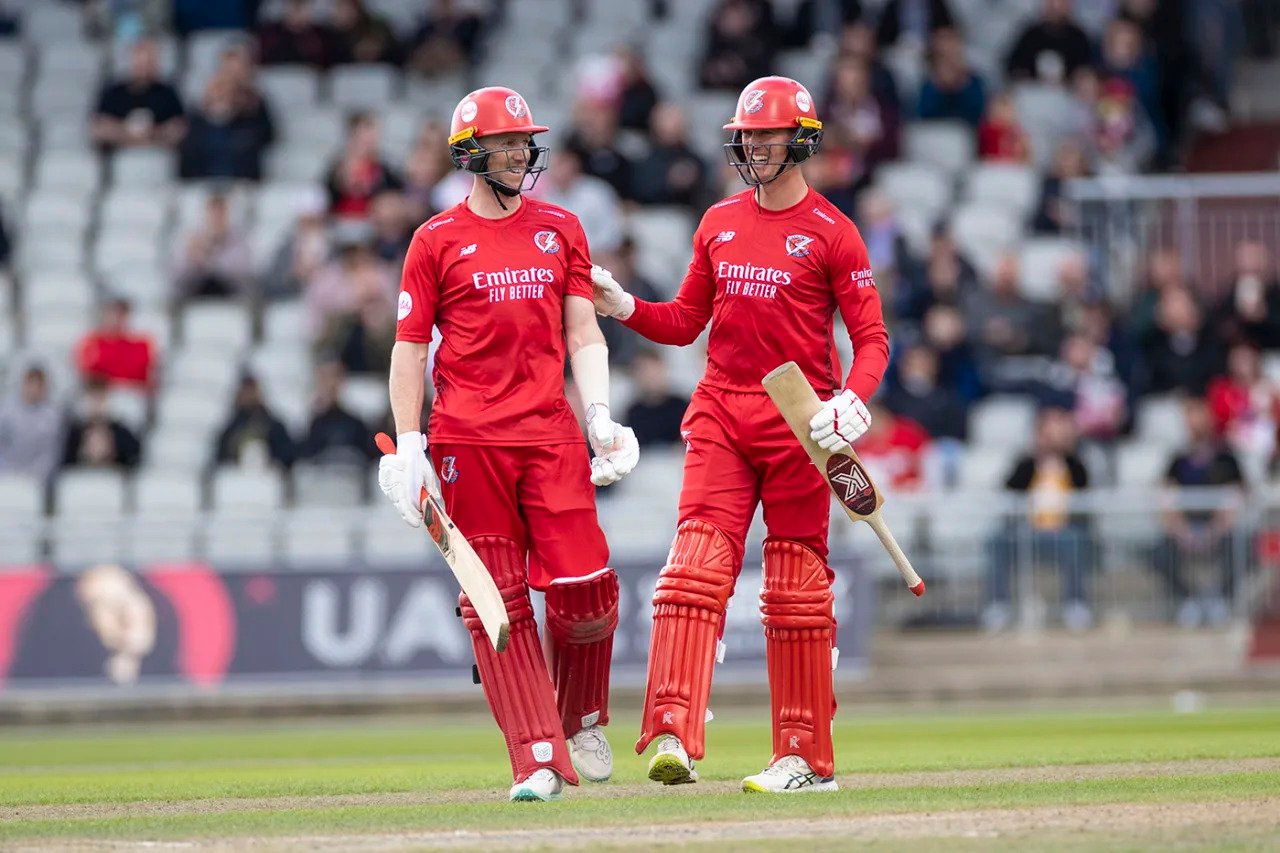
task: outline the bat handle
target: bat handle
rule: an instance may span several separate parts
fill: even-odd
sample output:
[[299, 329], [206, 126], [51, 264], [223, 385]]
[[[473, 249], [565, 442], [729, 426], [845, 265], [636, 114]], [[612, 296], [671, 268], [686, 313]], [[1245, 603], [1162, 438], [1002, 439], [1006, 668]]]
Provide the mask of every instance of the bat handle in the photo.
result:
[[915, 571], [907, 557], [877, 510], [874, 514], [867, 519], [870, 525], [891, 557], [897, 569], [913, 594], [918, 597], [923, 595], [925, 591], [925, 583]]

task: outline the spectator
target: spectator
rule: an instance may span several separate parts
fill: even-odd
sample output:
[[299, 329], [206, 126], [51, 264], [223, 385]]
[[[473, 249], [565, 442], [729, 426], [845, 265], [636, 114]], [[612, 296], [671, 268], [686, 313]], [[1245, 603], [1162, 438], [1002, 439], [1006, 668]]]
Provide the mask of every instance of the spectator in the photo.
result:
[[370, 208], [370, 222], [373, 234], [373, 250], [377, 256], [397, 270], [402, 267], [416, 224], [409, 219], [407, 202], [404, 195], [397, 190], [388, 189], [379, 193], [373, 198]]
[[335, 61], [341, 63], [375, 63], [396, 64], [400, 62], [399, 47], [394, 32], [385, 19], [370, 12], [362, 0], [336, 0], [332, 14], [335, 43]]
[[102, 310], [99, 325], [82, 339], [76, 347], [76, 361], [82, 378], [86, 380], [100, 380], [151, 389], [156, 381], [156, 357], [154, 344], [150, 336], [133, 331], [129, 326], [132, 305], [127, 299], [117, 298], [109, 301]]
[[904, 37], [920, 46], [928, 44], [932, 35], [940, 29], [954, 27], [955, 20], [946, 0], [889, 0], [881, 10], [876, 29], [876, 42], [882, 49], [895, 45]]
[[1243, 339], [1231, 347], [1228, 353], [1226, 374], [1214, 378], [1208, 383], [1206, 398], [1216, 435], [1225, 440], [1226, 446], [1253, 469], [1260, 471], [1276, 450], [1277, 417], [1280, 413], [1280, 389], [1263, 373], [1261, 351], [1251, 342]]
[[1209, 379], [1221, 372], [1223, 359], [1219, 346], [1207, 329], [1198, 306], [1190, 293], [1182, 289], [1169, 289], [1162, 294], [1157, 312], [1157, 329], [1150, 338], [1145, 352], [1148, 381], [1147, 390], [1155, 392], [1185, 391], [1198, 396], [1204, 394]]
[[340, 315], [356, 315], [359, 306], [358, 293], [361, 281], [375, 280], [379, 282], [378, 290], [384, 294], [388, 302], [392, 302], [396, 293], [395, 278], [392, 272], [372, 251], [366, 226], [356, 228], [346, 227], [338, 229], [334, 235], [334, 242], [337, 247], [337, 257], [322, 266], [306, 284], [303, 296], [308, 314], [308, 323], [312, 341], [317, 341]]
[[12, 38], [20, 33], [20, 26], [21, 20], [15, 9], [10, 7], [8, 0], [0, 0], [0, 38]]
[[377, 457], [378, 453], [368, 426], [341, 404], [342, 389], [345, 379], [345, 371], [340, 363], [326, 360], [316, 368], [311, 420], [305, 437], [298, 448], [298, 459], [322, 465], [343, 466], [362, 466]]
[[1070, 334], [1062, 342], [1059, 365], [1062, 370], [1064, 390], [1067, 395], [1067, 403], [1074, 416], [1077, 430], [1085, 439], [1105, 445], [1111, 444], [1121, 433], [1128, 420], [1126, 389], [1117, 375], [1114, 357], [1110, 352], [1083, 334]]
[[847, 150], [852, 158], [852, 172], [855, 188], [860, 189], [871, 181], [878, 164], [897, 157], [900, 149], [901, 125], [899, 111], [891, 104], [877, 97], [870, 88], [869, 70], [866, 62], [855, 57], [844, 57], [837, 62], [830, 94], [823, 112], [828, 144]]
[[261, 387], [255, 377], [247, 374], [242, 376], [236, 391], [232, 412], [216, 441], [215, 458], [216, 464], [256, 468], [263, 468], [270, 464], [287, 469], [292, 466], [295, 456], [294, 443], [283, 423], [268, 409], [263, 399]]
[[1100, 71], [1103, 81], [1121, 79], [1130, 86], [1148, 121], [1154, 130], [1161, 146], [1168, 142], [1167, 123], [1160, 103], [1160, 72], [1153, 52], [1144, 48], [1141, 30], [1137, 25], [1123, 18], [1118, 18], [1108, 24], [1103, 38]]
[[122, 423], [110, 415], [108, 403], [108, 385], [101, 379], [90, 379], [86, 384], [82, 406], [83, 414], [73, 419], [68, 427], [62, 450], [62, 466], [67, 467], [111, 467], [129, 469], [136, 468], [140, 461], [141, 449], [138, 437]]
[[1120, 77], [1111, 77], [1099, 82], [1095, 94], [1089, 91], [1088, 76], [1082, 78], [1081, 93], [1094, 108], [1094, 137], [1092, 142], [1096, 155], [1097, 172], [1105, 174], [1132, 174], [1145, 170], [1157, 150], [1158, 140], [1150, 121], [1141, 107], [1132, 84]]
[[[1245, 485], [1239, 462], [1215, 432], [1209, 408], [1203, 399], [1193, 398], [1186, 401], [1184, 410], [1189, 440], [1188, 447], [1174, 456], [1165, 475], [1165, 484], [1171, 493], [1162, 510], [1163, 535], [1154, 552], [1154, 568], [1164, 580], [1170, 594], [1179, 604], [1176, 620], [1184, 627], [1193, 628], [1206, 621], [1213, 626], [1223, 625], [1231, 617], [1228, 601], [1232, 596], [1241, 570], [1241, 534], [1236, 528], [1237, 513]], [[1213, 487], [1230, 491], [1232, 495], [1212, 510], [1188, 510], [1177, 504], [1182, 488]], [[1216, 588], [1198, 596], [1184, 573], [1186, 560], [1200, 558], [1220, 570]]]
[[1088, 174], [1088, 167], [1083, 148], [1078, 139], [1066, 138], [1059, 142], [1050, 170], [1042, 176], [1039, 197], [1033, 223], [1035, 231], [1042, 234], [1058, 234], [1073, 228], [1079, 224], [1078, 209], [1065, 198], [1066, 183], [1072, 179], [1084, 177]]
[[333, 317], [319, 342], [319, 350], [336, 357], [347, 371], [358, 374], [385, 374], [390, 366], [391, 350], [395, 342], [395, 308], [391, 288], [387, 287], [391, 271], [374, 261], [357, 265], [353, 271], [349, 284], [352, 289], [352, 308]]
[[983, 81], [969, 66], [962, 37], [955, 29], [938, 29], [934, 34], [928, 61], [928, 75], [921, 87], [917, 107], [919, 118], [929, 120], [959, 120], [977, 128], [985, 112], [986, 95]]
[[420, 223], [452, 205], [442, 203], [440, 188], [443, 182], [455, 172], [449, 153], [446, 128], [435, 122], [429, 122], [423, 129], [405, 163], [404, 191], [407, 214], [411, 222]]
[[899, 319], [920, 322], [928, 310], [936, 305], [946, 305], [965, 311], [980, 287], [975, 269], [972, 264], [957, 248], [948, 224], [945, 220], [938, 220], [932, 229], [928, 254], [916, 270], [918, 274], [911, 279], [904, 279], [902, 288], [894, 294], [893, 315]]
[[645, 348], [636, 353], [631, 365], [631, 373], [635, 383], [635, 399], [627, 410], [625, 422], [634, 430], [640, 446], [669, 446], [681, 442], [681, 424], [689, 402], [688, 398], [676, 393], [671, 386], [665, 361], [661, 353], [653, 349]]
[[1221, 340], [1246, 338], [1265, 350], [1280, 349], [1280, 284], [1268, 247], [1261, 241], [1244, 240], [1235, 247], [1233, 278], [1224, 289], [1226, 294], [1215, 310], [1216, 331]]
[[[891, 70], [879, 56], [874, 29], [867, 21], [858, 20], [846, 23], [840, 32], [839, 45], [840, 53], [859, 59], [868, 66], [871, 82], [871, 90], [877, 99], [890, 106], [896, 111], [901, 112], [901, 106], [897, 83]], [[832, 84], [830, 78], [825, 88], [829, 92]]]
[[326, 183], [330, 196], [330, 213], [339, 218], [367, 219], [373, 197], [386, 189], [400, 189], [401, 179], [381, 157], [378, 120], [373, 113], [357, 112], [350, 116], [347, 123], [347, 136], [343, 152], [327, 173]]
[[[581, 99], [575, 105], [574, 124], [565, 140], [564, 149], [576, 155], [581, 169], [585, 174], [602, 179], [610, 185], [620, 198], [629, 198], [632, 187], [632, 164], [619, 148], [617, 141], [617, 125], [614, 113], [603, 104]], [[552, 167], [556, 158], [552, 158]], [[561, 155], [557, 150], [556, 157]]]
[[617, 52], [620, 68], [620, 86], [617, 111], [619, 128], [649, 132], [651, 126], [653, 109], [659, 104], [659, 97], [642, 52], [634, 48], [624, 47]]
[[846, 151], [834, 146], [822, 148], [811, 154], [804, 164], [804, 173], [806, 181], [813, 190], [822, 195], [848, 217], [853, 218], [857, 199], [854, 184], [855, 177], [852, 171], [855, 165], [855, 159]]
[[[633, 237], [624, 232], [621, 243], [615, 252], [600, 251], [593, 247], [592, 256], [599, 264], [612, 272], [617, 280], [629, 282], [627, 289], [638, 299], [655, 302], [664, 298], [644, 273], [636, 267], [636, 247]], [[614, 318], [600, 316], [599, 323], [608, 347], [610, 364], [615, 367], [628, 365], [643, 346], [641, 337]]]
[[618, 199], [610, 185], [601, 179], [582, 172], [581, 160], [574, 149], [566, 149], [555, 154], [546, 173], [546, 183], [538, 189], [538, 195], [578, 214], [592, 251], [613, 251], [620, 245], [622, 237], [622, 210]]
[[878, 189], [871, 189], [862, 193], [859, 200], [859, 209], [856, 221], [867, 250], [869, 261], [876, 277], [878, 287], [889, 293], [894, 292], [900, 279], [910, 279], [915, 273], [914, 264], [901, 226], [889, 198]]
[[1159, 2], [1155, 0], [1122, 0], [1118, 16], [1140, 28], [1147, 50], [1154, 51], [1155, 65], [1159, 72], [1160, 110], [1166, 119], [1170, 138], [1177, 139], [1180, 133], [1184, 108], [1192, 93], [1192, 82], [1199, 72], [1187, 38], [1186, 17], [1183, 3]]
[[778, 30], [774, 24], [771, 4], [762, 0], [721, 0], [709, 14], [705, 48], [699, 68], [699, 84], [705, 89], [739, 91], [753, 80], [772, 73]]
[[870, 426], [858, 440], [857, 451], [877, 485], [889, 491], [919, 491], [925, 484], [925, 459], [930, 447], [930, 436], [921, 426], [909, 418], [897, 415], [878, 398], [866, 402], [871, 416]]
[[178, 291], [183, 298], [235, 296], [247, 294], [252, 281], [253, 270], [252, 255], [246, 235], [231, 223], [228, 198], [220, 193], [211, 193], [206, 201], [204, 222], [187, 239], [178, 276]]
[[1086, 576], [1092, 565], [1092, 543], [1085, 517], [1071, 513], [1070, 501], [1089, 486], [1089, 474], [1078, 454], [1073, 419], [1068, 411], [1052, 407], [1042, 409], [1037, 418], [1033, 451], [1018, 459], [1004, 487], [1026, 499], [1026, 517], [1010, 517], [1004, 530], [990, 541], [991, 562], [987, 582], [987, 604], [981, 616], [983, 627], [992, 633], [1006, 629], [1012, 623], [1011, 582], [1016, 561], [1028, 540], [1031, 546], [1029, 556], [1034, 563], [1052, 563], [1061, 575], [1063, 624], [1071, 631], [1084, 631], [1092, 625], [1092, 614], [1087, 601]]
[[963, 441], [967, 438], [968, 416], [967, 407], [952, 388], [939, 384], [939, 357], [929, 346], [917, 345], [909, 348], [902, 354], [897, 370], [897, 380], [883, 397], [883, 405], [896, 414], [909, 419], [934, 439], [949, 438]]
[[452, 0], [437, 0], [408, 44], [409, 67], [428, 78], [440, 77], [473, 65], [477, 59], [484, 17], [478, 12], [459, 8], [460, 4], [474, 7], [476, 4], [461, 4]]
[[1050, 342], [1055, 348], [1066, 333], [1079, 331], [1083, 325], [1085, 310], [1103, 297], [1095, 288], [1089, 276], [1087, 261], [1082, 250], [1072, 249], [1063, 255], [1055, 272], [1056, 295], [1053, 313], [1057, 327], [1056, 333]]
[[962, 311], [950, 305], [936, 304], [927, 311], [922, 322], [923, 343], [936, 354], [939, 367], [937, 381], [940, 386], [954, 392], [965, 409], [982, 395], [983, 388], [977, 359], [968, 340], [968, 330]]
[[176, 31], [183, 36], [195, 31], [207, 29], [222, 30], [245, 30], [251, 25], [253, 14], [258, 5], [258, 0], [173, 0], [173, 17]]
[[707, 172], [707, 167], [688, 142], [688, 132], [683, 109], [672, 103], [663, 103], [652, 111], [652, 142], [648, 155], [635, 164], [633, 172], [633, 198], [642, 204], [675, 204], [693, 207], [704, 200]]
[[337, 50], [333, 33], [330, 29], [316, 22], [314, 18], [311, 0], [285, 0], [284, 8], [280, 19], [263, 24], [258, 31], [259, 57], [263, 65], [298, 64], [306, 65], [319, 69], [326, 68], [335, 61]]
[[1018, 37], [1006, 61], [1006, 74], [1011, 80], [1028, 79], [1051, 84], [1062, 84], [1071, 78], [1077, 69], [1090, 63], [1092, 54], [1088, 36], [1072, 19], [1072, 0], [1044, 0], [1040, 19], [1023, 30]]
[[256, 181], [261, 180], [264, 154], [274, 138], [273, 124], [264, 102], [252, 89], [239, 85], [230, 72], [219, 72], [210, 80], [200, 105], [191, 116], [188, 132], [182, 143], [179, 172], [182, 179], [230, 178]]
[[1157, 318], [1158, 308], [1163, 294], [1170, 290], [1190, 290], [1190, 285], [1183, 272], [1181, 257], [1176, 249], [1168, 247], [1157, 247], [1148, 255], [1140, 289], [1130, 308], [1128, 321], [1134, 340], [1142, 347], [1149, 345], [1158, 331]]
[[120, 147], [150, 147], [173, 148], [180, 142], [186, 130], [182, 104], [177, 92], [173, 86], [159, 79], [159, 57], [157, 45], [149, 39], [141, 39], [133, 44], [130, 55], [130, 69], [127, 77], [106, 85], [100, 92], [91, 127], [92, 139], [103, 151], [110, 152]]
[[992, 162], [1027, 163], [1031, 155], [1029, 139], [1018, 119], [1016, 105], [1011, 92], [1006, 90], [998, 93], [990, 100], [987, 110], [978, 128], [978, 155], [982, 160]]
[[307, 282], [313, 278], [328, 259], [331, 247], [326, 217], [328, 203], [327, 194], [315, 187], [307, 187], [299, 199], [297, 211], [298, 217], [291, 232], [281, 244], [264, 279], [264, 296], [269, 299], [296, 297], [302, 293]]
[[59, 462], [64, 420], [61, 408], [51, 401], [47, 374], [41, 366], [31, 365], [24, 372], [20, 389], [7, 403], [0, 407], [0, 472], [28, 474], [47, 484]]
[[1024, 296], [1021, 290], [1019, 261], [1017, 255], [1007, 251], [997, 259], [990, 287], [979, 291], [967, 307], [968, 325], [973, 331], [979, 360], [985, 372], [990, 372], [1001, 357], [1051, 353], [1053, 348], [1054, 318]]

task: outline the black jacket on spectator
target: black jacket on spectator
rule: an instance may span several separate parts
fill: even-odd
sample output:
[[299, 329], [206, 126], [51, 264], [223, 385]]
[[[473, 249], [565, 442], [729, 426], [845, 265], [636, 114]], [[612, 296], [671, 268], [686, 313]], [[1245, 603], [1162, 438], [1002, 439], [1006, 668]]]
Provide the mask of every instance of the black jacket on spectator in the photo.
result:
[[157, 81], [140, 88], [134, 88], [128, 80], [106, 85], [100, 93], [96, 109], [96, 114], [109, 116], [125, 122], [137, 111], [150, 112], [152, 124], [158, 125], [182, 116], [184, 111], [177, 91], [167, 83]]
[[910, 10], [911, 5], [923, 4], [927, 9], [927, 18], [925, 26], [929, 35], [938, 29], [954, 27], [954, 18], [945, 0], [889, 0], [880, 13], [876, 29], [876, 41], [879, 46], [886, 47], [896, 44], [902, 34], [904, 13]]
[[0, 207], [0, 268], [4, 268], [8, 267], [12, 249], [9, 237], [5, 227], [3, 209]]
[[377, 449], [367, 426], [355, 416], [337, 404], [313, 417], [306, 436], [299, 447], [298, 458], [325, 464], [352, 464], [371, 460], [377, 456]]
[[216, 463], [221, 464], [238, 464], [245, 445], [254, 442], [265, 442], [270, 459], [286, 469], [291, 466], [295, 458], [295, 448], [294, 443], [285, 426], [263, 406], [237, 408], [218, 437], [216, 448]]
[[[1210, 451], [1191, 449], [1176, 454], [1171, 461], [1165, 475], [1166, 482], [1183, 487], [1244, 486], [1244, 478], [1240, 465], [1235, 455], [1226, 446], [1219, 446]], [[1207, 523], [1212, 516], [1213, 512], [1186, 512], [1187, 519], [1199, 523]]]
[[1230, 292], [1215, 309], [1213, 325], [1216, 329], [1220, 340], [1227, 341], [1246, 339], [1263, 349], [1271, 350], [1280, 349], [1280, 284], [1273, 282], [1264, 285], [1265, 314], [1257, 320], [1247, 319], [1239, 314], [1236, 307], [1234, 293]]
[[1077, 69], [1088, 64], [1093, 56], [1088, 36], [1081, 28], [1073, 23], [1058, 25], [1040, 22], [1026, 29], [1019, 37], [1006, 61], [1006, 72], [1010, 78], [1020, 78], [1038, 79], [1042, 76], [1039, 62], [1042, 54], [1056, 54], [1062, 61], [1062, 80], [1068, 80]]
[[631, 198], [633, 165], [616, 147], [594, 146], [588, 144], [578, 133], [573, 132], [564, 143], [566, 149], [573, 151], [579, 158], [584, 173], [600, 178], [609, 184], [621, 198]]
[[1192, 339], [1176, 340], [1159, 331], [1151, 339], [1145, 351], [1146, 390], [1155, 393], [1183, 390], [1195, 395], [1203, 395], [1210, 379], [1225, 371], [1225, 355], [1218, 343], [1204, 329]]
[[[645, 158], [635, 163], [632, 169], [632, 198], [643, 204], [675, 204], [689, 206], [695, 206], [704, 192], [706, 180], [706, 165], [696, 153], [686, 145], [654, 146]], [[674, 172], [687, 174], [692, 178], [686, 186], [679, 186], [672, 180]]]
[[273, 123], [264, 103], [260, 102], [256, 111], [231, 117], [225, 122], [216, 121], [201, 110], [190, 115], [188, 132], [180, 147], [180, 175], [183, 179], [234, 178], [256, 181], [261, 179], [264, 153], [274, 138]]
[[[1013, 491], [1024, 492], [1029, 490], [1035, 478], [1037, 463], [1035, 454], [1028, 454], [1020, 458], [1006, 482], [1006, 488]], [[1073, 490], [1081, 490], [1087, 488], [1089, 479], [1088, 470], [1078, 455], [1071, 453], [1063, 457]]]
[[921, 394], [912, 393], [899, 386], [887, 392], [884, 399], [885, 406], [895, 414], [915, 421], [928, 432], [932, 438], [954, 438], [962, 441], [967, 438], [968, 418], [967, 409], [960, 397], [950, 388], [937, 386]]
[[654, 401], [637, 400], [629, 408], [624, 422], [634, 430], [639, 446], [668, 445], [677, 443], [681, 440], [680, 427], [690, 399], [674, 394], [668, 394], [660, 400]]
[[651, 114], [658, 101], [657, 91], [649, 80], [642, 79], [631, 82], [622, 90], [618, 111], [618, 124], [619, 128], [648, 131]]
[[[65, 434], [62, 465], [67, 467], [82, 466], [117, 466], [125, 468], [134, 468], [139, 464], [141, 451], [139, 439], [123, 424], [115, 420], [98, 421], [78, 421], [71, 424]], [[87, 441], [94, 429], [103, 429], [110, 436], [109, 459], [94, 458], [95, 449], [91, 446], [94, 439]]]
[[302, 64], [317, 68], [326, 68], [335, 61], [338, 48], [332, 30], [316, 25], [302, 32], [292, 32], [278, 21], [265, 24], [259, 31], [258, 36], [261, 65]]

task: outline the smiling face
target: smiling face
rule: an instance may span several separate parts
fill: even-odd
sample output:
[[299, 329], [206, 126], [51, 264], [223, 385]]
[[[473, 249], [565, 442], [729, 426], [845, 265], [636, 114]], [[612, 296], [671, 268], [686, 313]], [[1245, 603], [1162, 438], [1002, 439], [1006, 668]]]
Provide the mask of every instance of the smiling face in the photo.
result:
[[528, 169], [531, 164], [531, 148], [533, 144], [533, 135], [528, 133], [503, 133], [483, 137], [477, 143], [490, 152], [487, 165], [490, 177], [515, 190], [521, 187]]
[[741, 155], [753, 177], [760, 182], [766, 182], [776, 177], [787, 164], [787, 146], [793, 137], [793, 131], [783, 128], [760, 130], [745, 130], [741, 132]]

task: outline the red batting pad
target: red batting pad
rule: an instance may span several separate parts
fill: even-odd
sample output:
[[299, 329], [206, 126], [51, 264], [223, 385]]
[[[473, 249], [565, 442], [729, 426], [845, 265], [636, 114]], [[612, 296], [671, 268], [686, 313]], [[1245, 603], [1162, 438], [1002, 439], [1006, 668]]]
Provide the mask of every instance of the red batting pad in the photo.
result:
[[788, 754], [799, 754], [819, 776], [831, 776], [834, 766], [831, 728], [834, 711], [832, 674], [833, 600], [827, 566], [811, 549], [793, 541], [768, 539], [764, 546], [764, 579], [761, 594], [762, 621], [765, 628], [767, 660], [772, 705], [774, 761]]
[[570, 738], [587, 725], [607, 725], [609, 681], [614, 632], [618, 623], [619, 584], [612, 568], [604, 568], [583, 578], [558, 578], [551, 583], [546, 592], [546, 628], [549, 639], [551, 672], [565, 738]]
[[483, 690], [494, 717], [506, 740], [513, 772], [513, 781], [522, 781], [538, 769], [549, 766], [571, 784], [578, 784], [578, 778], [572, 767], [556, 707], [555, 698], [537, 632], [525, 577], [524, 559], [513, 540], [497, 536], [479, 536], [468, 540], [492, 575], [502, 595], [510, 623], [510, 639], [506, 650], [500, 654], [493, 649], [480, 619], [464, 593], [459, 598], [464, 622], [470, 633]]
[[635, 750], [640, 754], [656, 736], [666, 733], [679, 737], [691, 758], [702, 759], [705, 749], [705, 718], [717, 643], [728, 599], [732, 594], [736, 570], [734, 554], [728, 540], [716, 527], [694, 519], [680, 524], [665, 567], [661, 571], [654, 597], [654, 614], [648, 668], [648, 679], [641, 735]]

